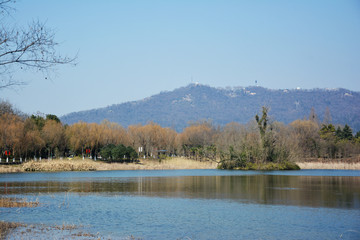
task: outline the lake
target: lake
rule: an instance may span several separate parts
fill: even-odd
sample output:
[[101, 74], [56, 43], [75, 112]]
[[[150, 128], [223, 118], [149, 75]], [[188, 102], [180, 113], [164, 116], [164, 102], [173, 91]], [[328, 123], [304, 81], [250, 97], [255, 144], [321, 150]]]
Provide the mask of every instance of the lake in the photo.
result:
[[[37, 226], [72, 225], [80, 226], [82, 231], [96, 235], [104, 239], [130, 239], [131, 237], [143, 239], [360, 239], [360, 171], [344, 170], [312, 170], [263, 172], [259, 171], [193, 170], [162, 170], [160, 171], [118, 171], [84, 172], [29, 173], [0, 174], [0, 194], [4, 197], [25, 198], [29, 201], [40, 201], [40, 206], [33, 208], [0, 208], [0, 220], [30, 224]], [[65, 238], [68, 233], [58, 230], [52, 232], [54, 238]], [[71, 235], [72, 239], [87, 239], [84, 237]], [[9, 239], [17, 239], [10, 235]]]

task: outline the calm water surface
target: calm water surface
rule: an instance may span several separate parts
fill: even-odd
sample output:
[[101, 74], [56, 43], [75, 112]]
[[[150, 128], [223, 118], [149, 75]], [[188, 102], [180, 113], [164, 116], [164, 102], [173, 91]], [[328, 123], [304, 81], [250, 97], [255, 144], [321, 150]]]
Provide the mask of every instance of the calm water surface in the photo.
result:
[[0, 194], [4, 197], [15, 197], [39, 201], [41, 205], [35, 208], [0, 208], [0, 220], [51, 225], [72, 224], [84, 226], [88, 232], [95, 233], [110, 239], [126, 239], [130, 236], [145, 239], [360, 239], [360, 171], [323, 170], [275, 171], [271, 172], [204, 170], [166, 170], [161, 171], [119, 171], [0, 174]]

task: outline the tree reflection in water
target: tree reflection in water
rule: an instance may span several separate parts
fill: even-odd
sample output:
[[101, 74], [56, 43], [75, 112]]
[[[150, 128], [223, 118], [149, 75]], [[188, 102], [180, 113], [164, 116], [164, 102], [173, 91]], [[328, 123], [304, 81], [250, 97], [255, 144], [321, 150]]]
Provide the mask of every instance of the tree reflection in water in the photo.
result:
[[360, 208], [360, 177], [338, 176], [294, 176], [272, 175], [243, 175], [241, 176], [188, 176], [166, 177], [129, 177], [107, 178], [88, 178], [84, 181], [62, 182], [64, 181], [38, 181], [16, 182], [2, 182], [0, 189], [2, 195], [20, 194], [55, 193], [72, 193], [84, 195], [96, 194], [109, 196], [128, 195], [154, 197], [189, 198], [190, 199], [222, 199], [247, 203], [317, 207], [356, 209]]

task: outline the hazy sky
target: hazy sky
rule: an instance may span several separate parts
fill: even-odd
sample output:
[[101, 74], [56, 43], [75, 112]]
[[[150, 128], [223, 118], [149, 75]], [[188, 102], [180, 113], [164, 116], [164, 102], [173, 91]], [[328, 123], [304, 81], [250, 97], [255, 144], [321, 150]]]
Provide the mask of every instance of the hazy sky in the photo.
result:
[[0, 97], [9, 101], [22, 111], [30, 114], [40, 112], [61, 115], [75, 111], [86, 110], [144, 98], [163, 91], [185, 86], [193, 81], [215, 87], [254, 86], [257, 79], [259, 86], [270, 88], [345, 88], [360, 92], [360, 1], [353, 0], [245, 1], [224, 1], [169, 0], [155, 1], [151, 0], [103, 1], [76, 1], [20, 0], [15, 3], [16, 12], [12, 13], [11, 21], [19, 25], [25, 25], [33, 20], [43, 21], [56, 32], [56, 40], [61, 43], [59, 50], [61, 54], [70, 56], [78, 54], [77, 67], [65, 66], [58, 67], [54, 77], [47, 81], [43, 75], [33, 72], [28, 72], [14, 76], [28, 82], [26, 86], [15, 90], [11, 89], [1, 90]]

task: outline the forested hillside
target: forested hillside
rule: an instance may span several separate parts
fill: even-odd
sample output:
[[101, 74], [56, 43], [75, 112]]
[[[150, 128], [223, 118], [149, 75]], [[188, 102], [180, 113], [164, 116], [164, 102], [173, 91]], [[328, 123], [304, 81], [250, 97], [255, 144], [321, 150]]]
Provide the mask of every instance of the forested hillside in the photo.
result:
[[310, 90], [294, 89], [287, 89], [275, 90], [258, 87], [215, 88], [198, 84], [192, 84], [167, 92], [162, 92], [156, 95], [137, 101], [116, 104], [103, 108], [71, 113], [61, 117], [62, 123], [71, 124], [79, 121], [99, 123], [105, 119], [118, 123], [124, 127], [136, 124], [145, 124], [152, 121], [164, 127], [171, 127], [178, 131], [182, 131], [191, 122], [201, 120], [211, 121], [215, 125], [223, 126], [230, 122], [245, 123], [252, 120], [262, 106], [266, 106], [270, 109], [269, 114], [272, 119], [287, 124], [297, 119], [308, 118], [313, 108], [319, 122], [323, 122], [343, 125], [348, 124], [355, 131], [360, 130], [360, 93], [344, 89], [314, 89]]

